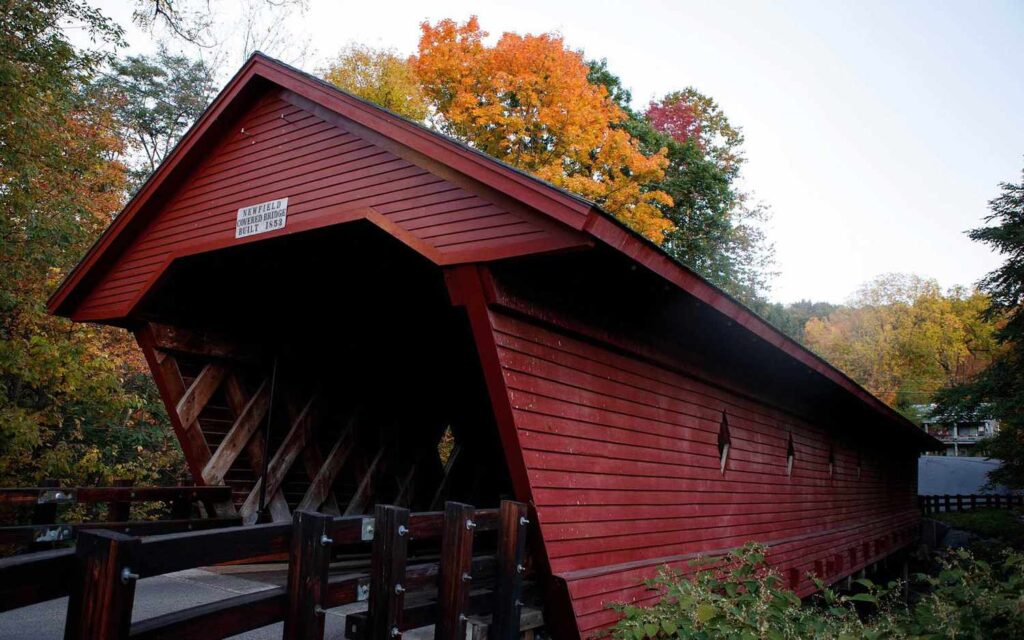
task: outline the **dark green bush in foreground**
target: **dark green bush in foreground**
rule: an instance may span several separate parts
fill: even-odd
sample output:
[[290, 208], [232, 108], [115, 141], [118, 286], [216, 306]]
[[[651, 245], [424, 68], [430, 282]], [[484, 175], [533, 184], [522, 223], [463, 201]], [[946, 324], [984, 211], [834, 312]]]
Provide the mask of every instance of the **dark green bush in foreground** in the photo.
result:
[[723, 560], [698, 565], [690, 577], [666, 567], [649, 585], [665, 593], [658, 603], [646, 608], [629, 605], [616, 605], [623, 618], [612, 630], [612, 637], [636, 640], [649, 638], [738, 639], [742, 640], [823, 639], [845, 640], [886, 638], [931, 639], [1024, 639], [1024, 554], [1006, 550], [995, 564], [979, 560], [966, 550], [951, 551], [939, 558], [940, 569], [936, 575], [915, 575], [914, 586], [919, 593], [914, 604], [906, 607], [899, 599], [901, 585], [894, 582], [882, 587], [868, 580], [855, 581], [861, 592], [843, 596], [827, 588], [810, 603], [804, 603], [785, 587], [780, 577], [766, 565], [763, 548], [751, 543]]

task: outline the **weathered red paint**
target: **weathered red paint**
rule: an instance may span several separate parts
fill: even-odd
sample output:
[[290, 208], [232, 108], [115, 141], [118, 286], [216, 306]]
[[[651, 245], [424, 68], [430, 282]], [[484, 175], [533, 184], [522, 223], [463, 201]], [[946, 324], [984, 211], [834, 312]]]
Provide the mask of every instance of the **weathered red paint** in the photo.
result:
[[[721, 552], [754, 538], [770, 545], [769, 556], [802, 595], [814, 589], [808, 571], [832, 582], [910, 543], [917, 519], [915, 456], [935, 442], [858, 385], [594, 206], [258, 54], [249, 61], [51, 299], [50, 311], [68, 317], [132, 326], [175, 262], [188, 256], [361, 220], [374, 224], [445, 272], [451, 304], [464, 309], [517, 498], [531, 503], [535, 557], [551, 578], [552, 620], [561, 635], [586, 635], [614, 620], [610, 602], [652, 599], [642, 582], [664, 564], [682, 567], [695, 555]], [[667, 335], [650, 335], [644, 316], [607, 323], [529, 293], [550, 283], [525, 269], [526, 291], [508, 286], [495, 272], [516, 269], [534, 256], [554, 256], [553, 270], [584, 253], [613, 271], [620, 261], [659, 287], [658, 310], [687, 309], [676, 328], [683, 333], [700, 317], [712, 347], [692, 358]], [[286, 229], [235, 240], [234, 223], [237, 208], [281, 197], [290, 198]], [[736, 358], [736, 340], [748, 345], [752, 358], [743, 371], [716, 366], [708, 352]], [[759, 388], [758, 376], [778, 373], [803, 393], [787, 393], [785, 384]], [[722, 472], [718, 430], [727, 422], [730, 449]], [[593, 290], [568, 288], [559, 295], [585, 305]], [[627, 293], [625, 281], [609, 283], [599, 294], [611, 298]], [[885, 453], [870, 444], [880, 433], [894, 436]], [[790, 442], [795, 456], [792, 472], [787, 469]]]

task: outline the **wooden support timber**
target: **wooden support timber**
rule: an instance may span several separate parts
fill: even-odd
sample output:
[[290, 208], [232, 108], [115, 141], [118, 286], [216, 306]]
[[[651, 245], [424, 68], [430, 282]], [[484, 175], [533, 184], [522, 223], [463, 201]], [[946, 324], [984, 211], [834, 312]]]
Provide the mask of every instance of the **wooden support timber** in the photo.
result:
[[[431, 499], [436, 508], [449, 494], [454, 469], [472, 473], [475, 465], [463, 450], [466, 445], [457, 439], [445, 464], [437, 467], [437, 443], [423, 437], [404, 442], [396, 429], [369, 429], [369, 424], [387, 424], [397, 416], [374, 404], [361, 408], [348, 399], [339, 403], [319, 389], [324, 381], [294, 366], [277, 377], [276, 398], [272, 398], [268, 355], [251, 346], [242, 346], [222, 334], [160, 324], [146, 324], [136, 332], [153, 370], [194, 477], [200, 485], [229, 484], [244, 524], [255, 524], [264, 516], [277, 523], [291, 520], [292, 509], [315, 510], [334, 515], [361, 514], [380, 497], [403, 506]], [[334, 444], [322, 453], [323, 431], [330, 433]], [[262, 514], [260, 500], [266, 497], [266, 512]], [[235, 515], [218, 510], [220, 516]]]
[[[257, 485], [261, 484], [264, 465], [264, 456], [268, 455], [267, 450], [270, 444], [265, 442], [263, 434], [257, 430], [250, 435], [245, 447], [248, 456], [250, 468], [257, 479]], [[228, 378], [226, 386], [226, 398], [237, 419], [241, 418], [249, 405], [246, 401], [244, 389], [237, 375], [233, 375]], [[282, 495], [278, 492], [268, 493], [269, 501], [267, 505], [272, 521], [287, 521], [291, 516], [287, 503]], [[250, 514], [242, 513], [244, 519], [248, 515], [250, 521], [254, 522], [259, 516], [258, 510], [260, 505], [255, 504]], [[217, 453], [228, 443], [226, 437]]]
[[355, 444], [354, 422], [355, 413], [337, 440], [313, 479], [309, 488], [299, 505], [297, 509], [316, 510], [324, 503], [339, 472], [353, 451]]

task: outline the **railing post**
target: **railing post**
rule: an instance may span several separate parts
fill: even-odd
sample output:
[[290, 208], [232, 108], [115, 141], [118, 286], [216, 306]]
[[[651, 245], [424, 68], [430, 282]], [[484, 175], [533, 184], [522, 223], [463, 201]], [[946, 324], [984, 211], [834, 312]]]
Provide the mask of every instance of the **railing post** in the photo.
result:
[[323, 602], [327, 589], [328, 569], [333, 541], [328, 537], [331, 516], [315, 512], [300, 510], [294, 513], [287, 582], [288, 601], [284, 622], [283, 639], [290, 640], [323, 639], [325, 624]]
[[500, 511], [500, 525], [497, 551], [494, 613], [488, 635], [489, 640], [514, 640], [520, 637], [520, 612], [523, 580], [525, 572], [525, 545], [528, 522], [526, 505], [520, 502], [502, 501]]
[[[128, 521], [130, 518], [131, 500], [119, 501], [111, 500], [108, 505], [107, 522], [119, 522]], [[133, 485], [134, 481], [130, 479], [119, 479], [114, 481], [113, 487], [129, 487]]]
[[[36, 504], [34, 508], [31, 523], [34, 525], [51, 525], [56, 523], [58, 504], [54, 501], [41, 504]], [[29, 546], [29, 551], [36, 551], [55, 548], [52, 542], [32, 542]], [[59, 482], [55, 479], [48, 478], [43, 480], [39, 486], [44, 488], [49, 487], [59, 487]]]
[[[177, 520], [184, 520], [191, 519], [193, 510], [192, 508], [193, 500], [189, 494], [172, 500], [170, 506], [171, 518]], [[191, 486], [193, 483], [189, 481], [187, 482], [179, 482], [180, 486]]]
[[959, 494], [957, 495], [956, 496], [956, 508], [958, 512], [962, 512], [963, 510], [963, 496]]
[[372, 551], [370, 585], [367, 615], [369, 629], [367, 640], [388, 640], [392, 638], [401, 638], [401, 622], [405, 588], [404, 586], [408, 540], [409, 510], [389, 505], [376, 505], [375, 510], [375, 524]]
[[996, 493], [993, 497], [995, 505], [994, 505], [997, 510], [1001, 507], [1001, 495], [997, 494]]
[[970, 507], [971, 511], [975, 511], [977, 507], [977, 495], [975, 494], [971, 494], [969, 498]]
[[65, 640], [120, 640], [128, 638], [136, 583], [138, 578], [137, 565], [140, 553], [140, 539], [105, 530], [79, 531], [76, 548], [76, 574], [73, 579], [67, 610], [65, 629]]
[[951, 510], [951, 496], [947, 494], [943, 496], [944, 500], [944, 511], [948, 514]]
[[466, 632], [468, 600], [472, 577], [471, 572], [474, 531], [476, 524], [473, 520], [476, 509], [470, 505], [448, 501], [445, 505], [438, 597], [438, 617], [435, 633], [435, 640], [453, 640], [465, 638]]

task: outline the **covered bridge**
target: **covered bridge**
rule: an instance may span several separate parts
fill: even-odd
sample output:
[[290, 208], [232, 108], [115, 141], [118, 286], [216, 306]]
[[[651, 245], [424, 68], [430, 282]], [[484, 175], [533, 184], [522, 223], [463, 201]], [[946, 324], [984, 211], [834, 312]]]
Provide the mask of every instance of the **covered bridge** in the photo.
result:
[[834, 582], [908, 544], [917, 532], [916, 457], [935, 441], [861, 387], [592, 204], [258, 53], [249, 60], [51, 298], [50, 311], [72, 319], [121, 326], [133, 331], [144, 352], [196, 482], [233, 486], [236, 507], [247, 521], [286, 519], [298, 507], [359, 514], [383, 502], [430, 510], [449, 498], [489, 507], [513, 495], [533, 508], [533, 560], [547, 580], [548, 619], [561, 637], [585, 635], [615, 619], [607, 603], [653, 597], [641, 583], [660, 566], [723, 551], [754, 538], [770, 545], [769, 557], [802, 595], [814, 590], [808, 571]]

